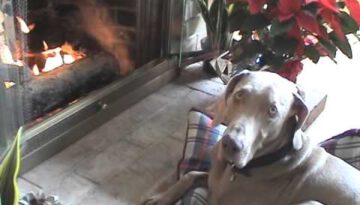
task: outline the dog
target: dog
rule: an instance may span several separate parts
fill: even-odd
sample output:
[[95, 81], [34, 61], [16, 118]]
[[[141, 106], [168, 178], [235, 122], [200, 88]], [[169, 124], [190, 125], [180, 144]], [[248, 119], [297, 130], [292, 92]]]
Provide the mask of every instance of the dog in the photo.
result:
[[148, 199], [142, 204], [149, 205], [168, 205], [174, 203], [196, 184], [206, 181], [206, 185], [208, 189], [208, 204], [213, 205], [305, 205], [315, 204], [338, 205], [360, 205], [360, 171], [340, 159], [329, 154], [321, 148], [313, 145], [307, 135], [300, 130], [309, 112], [304, 102], [303, 96], [296, 85], [274, 73], [263, 71], [244, 71], [232, 78], [229, 82], [224, 93], [217, 104], [214, 119], [214, 126], [223, 122], [228, 126], [221, 140], [213, 147], [211, 155], [212, 167], [208, 173], [193, 171], [186, 174], [176, 183], [166, 191]]

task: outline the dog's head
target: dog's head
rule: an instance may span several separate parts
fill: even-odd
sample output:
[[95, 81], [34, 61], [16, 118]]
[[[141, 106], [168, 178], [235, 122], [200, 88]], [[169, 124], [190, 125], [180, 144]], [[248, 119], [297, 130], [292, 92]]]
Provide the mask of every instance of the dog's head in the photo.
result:
[[[299, 149], [303, 146], [301, 136], [294, 133], [300, 129], [308, 114], [308, 110], [296, 85], [274, 73], [266, 72], [253, 72], [245, 71], [233, 77], [228, 84], [225, 92], [217, 104], [214, 119], [214, 125], [223, 122], [228, 125], [221, 142], [221, 150], [218, 157], [235, 165], [240, 168], [245, 167], [249, 161], [255, 157], [261, 156], [267, 154], [276, 150], [293, 139], [293, 145], [295, 149]], [[289, 135], [295, 136], [289, 139]]]

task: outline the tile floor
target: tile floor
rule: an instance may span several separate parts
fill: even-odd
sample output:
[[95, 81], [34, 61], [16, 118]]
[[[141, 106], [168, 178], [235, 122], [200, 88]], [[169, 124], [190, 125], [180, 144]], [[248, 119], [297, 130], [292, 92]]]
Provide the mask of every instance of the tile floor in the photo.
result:
[[[175, 171], [176, 164], [181, 154], [186, 126], [187, 111], [193, 106], [203, 108], [215, 100], [216, 96], [225, 88], [219, 79], [210, 77], [202, 72], [198, 64], [183, 71], [180, 78], [164, 87], [160, 90], [141, 101], [52, 158], [20, 177], [20, 184], [22, 192], [33, 191], [42, 189], [47, 193], [59, 196], [64, 205], [104, 205], [139, 204], [145, 194], [155, 185]], [[360, 85], [360, 66], [360, 52], [354, 52], [354, 60], [348, 60], [339, 55], [338, 66], [325, 59], [316, 66], [308, 62], [304, 71], [299, 78], [299, 82], [304, 82], [308, 85], [312, 85], [329, 93], [328, 103], [324, 112], [307, 132], [318, 141], [333, 135], [346, 129], [360, 127], [360, 122], [355, 119], [360, 113], [357, 107], [360, 103], [359, 97], [355, 97]], [[355, 44], [354, 49], [359, 51], [360, 44]]]

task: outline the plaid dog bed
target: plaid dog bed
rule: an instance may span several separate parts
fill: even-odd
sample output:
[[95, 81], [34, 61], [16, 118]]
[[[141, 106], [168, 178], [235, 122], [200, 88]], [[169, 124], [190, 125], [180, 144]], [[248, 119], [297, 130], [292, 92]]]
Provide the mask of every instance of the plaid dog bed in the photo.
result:
[[344, 132], [325, 141], [319, 144], [322, 147], [328, 152], [342, 159], [357, 168], [360, 169], [360, 129], [353, 129]]
[[[183, 155], [178, 165], [178, 178], [190, 171], [196, 170], [197, 171], [209, 171], [211, 164], [209, 152], [221, 137], [226, 128], [226, 126], [222, 124], [214, 128], [211, 127], [212, 119], [211, 117], [197, 110], [193, 109], [189, 111], [188, 120], [188, 127], [183, 151]], [[356, 129], [344, 132], [321, 143], [320, 144], [326, 151], [342, 159], [352, 165], [360, 169], [360, 129]], [[175, 205], [206, 205], [206, 189], [202, 188], [196, 188], [188, 192], [186, 196]]]

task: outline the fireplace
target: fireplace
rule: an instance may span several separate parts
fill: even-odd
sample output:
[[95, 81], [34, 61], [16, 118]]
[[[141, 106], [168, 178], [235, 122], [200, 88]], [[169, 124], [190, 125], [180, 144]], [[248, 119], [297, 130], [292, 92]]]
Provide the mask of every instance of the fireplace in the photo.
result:
[[173, 22], [181, 22], [181, 15], [174, 14], [175, 0], [139, 0], [129, 1], [107, 0], [0, 0], [2, 9], [0, 15], [4, 32], [0, 39], [0, 90], [6, 98], [1, 107], [3, 112], [16, 117], [12, 120], [1, 117], [2, 135], [9, 136], [14, 135], [15, 127], [22, 126], [26, 129], [25, 133], [23, 157], [23, 171], [27, 170], [56, 153], [93, 129], [174, 78], [178, 74], [177, 57], [169, 54], [174, 50], [172, 42], [180, 35], [172, 33], [176, 26]]

